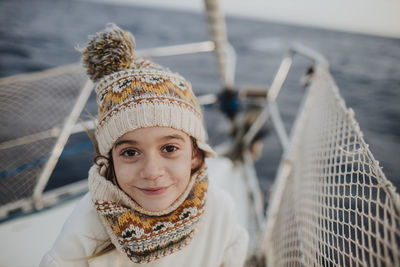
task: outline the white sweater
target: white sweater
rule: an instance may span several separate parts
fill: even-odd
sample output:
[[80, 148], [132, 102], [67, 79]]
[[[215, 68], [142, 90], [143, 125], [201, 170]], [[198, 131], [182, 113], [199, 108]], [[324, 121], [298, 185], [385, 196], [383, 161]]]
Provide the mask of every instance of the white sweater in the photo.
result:
[[237, 222], [234, 203], [230, 196], [210, 182], [207, 196], [206, 209], [198, 230], [189, 245], [170, 255], [155, 261], [145, 264], [137, 264], [132, 262], [124, 255], [115, 249], [108, 253], [91, 260], [78, 260], [92, 255], [99, 242], [109, 239], [107, 232], [93, 206], [89, 193], [84, 196], [65, 223], [53, 247], [42, 259], [40, 266], [72, 266], [76, 267], [85, 266], [161, 266], [208, 267], [235, 267], [243, 266], [246, 257], [248, 245], [248, 233]]

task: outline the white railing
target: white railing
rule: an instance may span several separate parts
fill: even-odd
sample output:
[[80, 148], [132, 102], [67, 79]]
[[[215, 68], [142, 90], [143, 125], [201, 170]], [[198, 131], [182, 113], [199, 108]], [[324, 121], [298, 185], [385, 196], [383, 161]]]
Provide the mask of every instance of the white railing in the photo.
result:
[[[347, 108], [329, 72], [328, 66], [324, 60], [312, 53], [306, 53], [318, 63], [312, 76], [312, 82], [302, 104], [290, 137], [282, 142], [284, 152], [273, 188], [267, 212], [267, 220], [265, 224], [265, 235], [264, 250], [267, 266], [400, 266], [400, 198], [395, 189], [385, 176], [364, 140], [362, 133], [351, 109]], [[287, 73], [286, 66], [291, 59], [285, 59], [283, 73]], [[281, 86], [286, 75], [284, 74], [277, 88]]]

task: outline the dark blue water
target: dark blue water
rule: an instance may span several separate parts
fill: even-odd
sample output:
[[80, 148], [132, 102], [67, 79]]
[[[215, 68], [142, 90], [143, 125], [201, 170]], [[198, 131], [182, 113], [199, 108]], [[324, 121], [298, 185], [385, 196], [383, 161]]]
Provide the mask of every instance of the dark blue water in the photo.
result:
[[[332, 73], [348, 106], [353, 108], [365, 138], [376, 159], [380, 161], [387, 176], [396, 186], [400, 186], [400, 163], [398, 158], [400, 147], [400, 39], [386, 38], [286, 25], [269, 22], [227, 17], [228, 38], [238, 54], [236, 83], [238, 88], [256, 84], [270, 84], [274, 76], [285, 51], [292, 42], [298, 42], [308, 46], [322, 53], [330, 63]], [[37, 71], [79, 61], [80, 54], [73, 49], [78, 44], [85, 46], [88, 35], [100, 30], [110, 21], [134, 33], [138, 49], [208, 40], [208, 31], [204, 15], [192, 13], [139, 7], [110, 5], [61, 0], [1, 0], [0, 5], [0, 77]], [[212, 53], [186, 56], [155, 58], [156, 61], [178, 72], [191, 81], [197, 94], [216, 92], [221, 88]], [[88, 168], [92, 163], [93, 152], [86, 134], [78, 134], [69, 140], [68, 149], [63, 155], [48, 186], [50, 188], [86, 177]], [[305, 64], [300, 59], [294, 66], [293, 77], [286, 83], [279, 100], [280, 108], [287, 127], [292, 123], [302, 92], [298, 85], [298, 79], [302, 73], [299, 69]], [[271, 131], [265, 140], [264, 154], [257, 164], [257, 170], [261, 179], [262, 186], [266, 190], [273, 180], [281, 154], [277, 138]], [[226, 131], [228, 124], [222, 115], [213, 109], [205, 108], [206, 120], [212, 145], [221, 141], [220, 133]], [[95, 104], [92, 97], [87, 107], [88, 112], [96, 113]]]

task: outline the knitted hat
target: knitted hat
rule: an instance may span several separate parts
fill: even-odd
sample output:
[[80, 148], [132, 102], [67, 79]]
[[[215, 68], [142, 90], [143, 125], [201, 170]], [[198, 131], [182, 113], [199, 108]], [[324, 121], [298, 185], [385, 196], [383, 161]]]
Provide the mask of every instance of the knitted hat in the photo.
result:
[[214, 152], [211, 147], [206, 144], [207, 135], [203, 125], [203, 118], [201, 109], [192, 91], [191, 84], [181, 76], [147, 59], [138, 57], [134, 53], [135, 43], [132, 35], [113, 24], [108, 24], [104, 30], [91, 37], [89, 44], [82, 52], [82, 59], [88, 75], [95, 84], [95, 90], [97, 94], [98, 114], [98, 124], [96, 130], [96, 135], [101, 155], [107, 155], [117, 139], [126, 133], [135, 129], [154, 126], [169, 127], [182, 131], [195, 138], [199, 148], [204, 151], [206, 156], [215, 156]]

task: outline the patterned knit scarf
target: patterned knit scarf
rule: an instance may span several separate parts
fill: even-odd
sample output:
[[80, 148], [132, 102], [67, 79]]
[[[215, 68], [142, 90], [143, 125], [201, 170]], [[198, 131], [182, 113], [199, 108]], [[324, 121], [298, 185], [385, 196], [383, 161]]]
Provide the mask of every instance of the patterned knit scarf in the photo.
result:
[[168, 255], [182, 248], [188, 244], [194, 235], [196, 228], [201, 216], [204, 212], [208, 184], [207, 171], [205, 166], [192, 176], [187, 189], [182, 195], [168, 210], [161, 212], [154, 212], [146, 211], [126, 195], [123, 191], [100, 175], [98, 166], [93, 166], [89, 173], [89, 190], [92, 196], [93, 203], [105, 226], [112, 242], [120, 252], [126, 255], [132, 261], [138, 263], [147, 263]]

